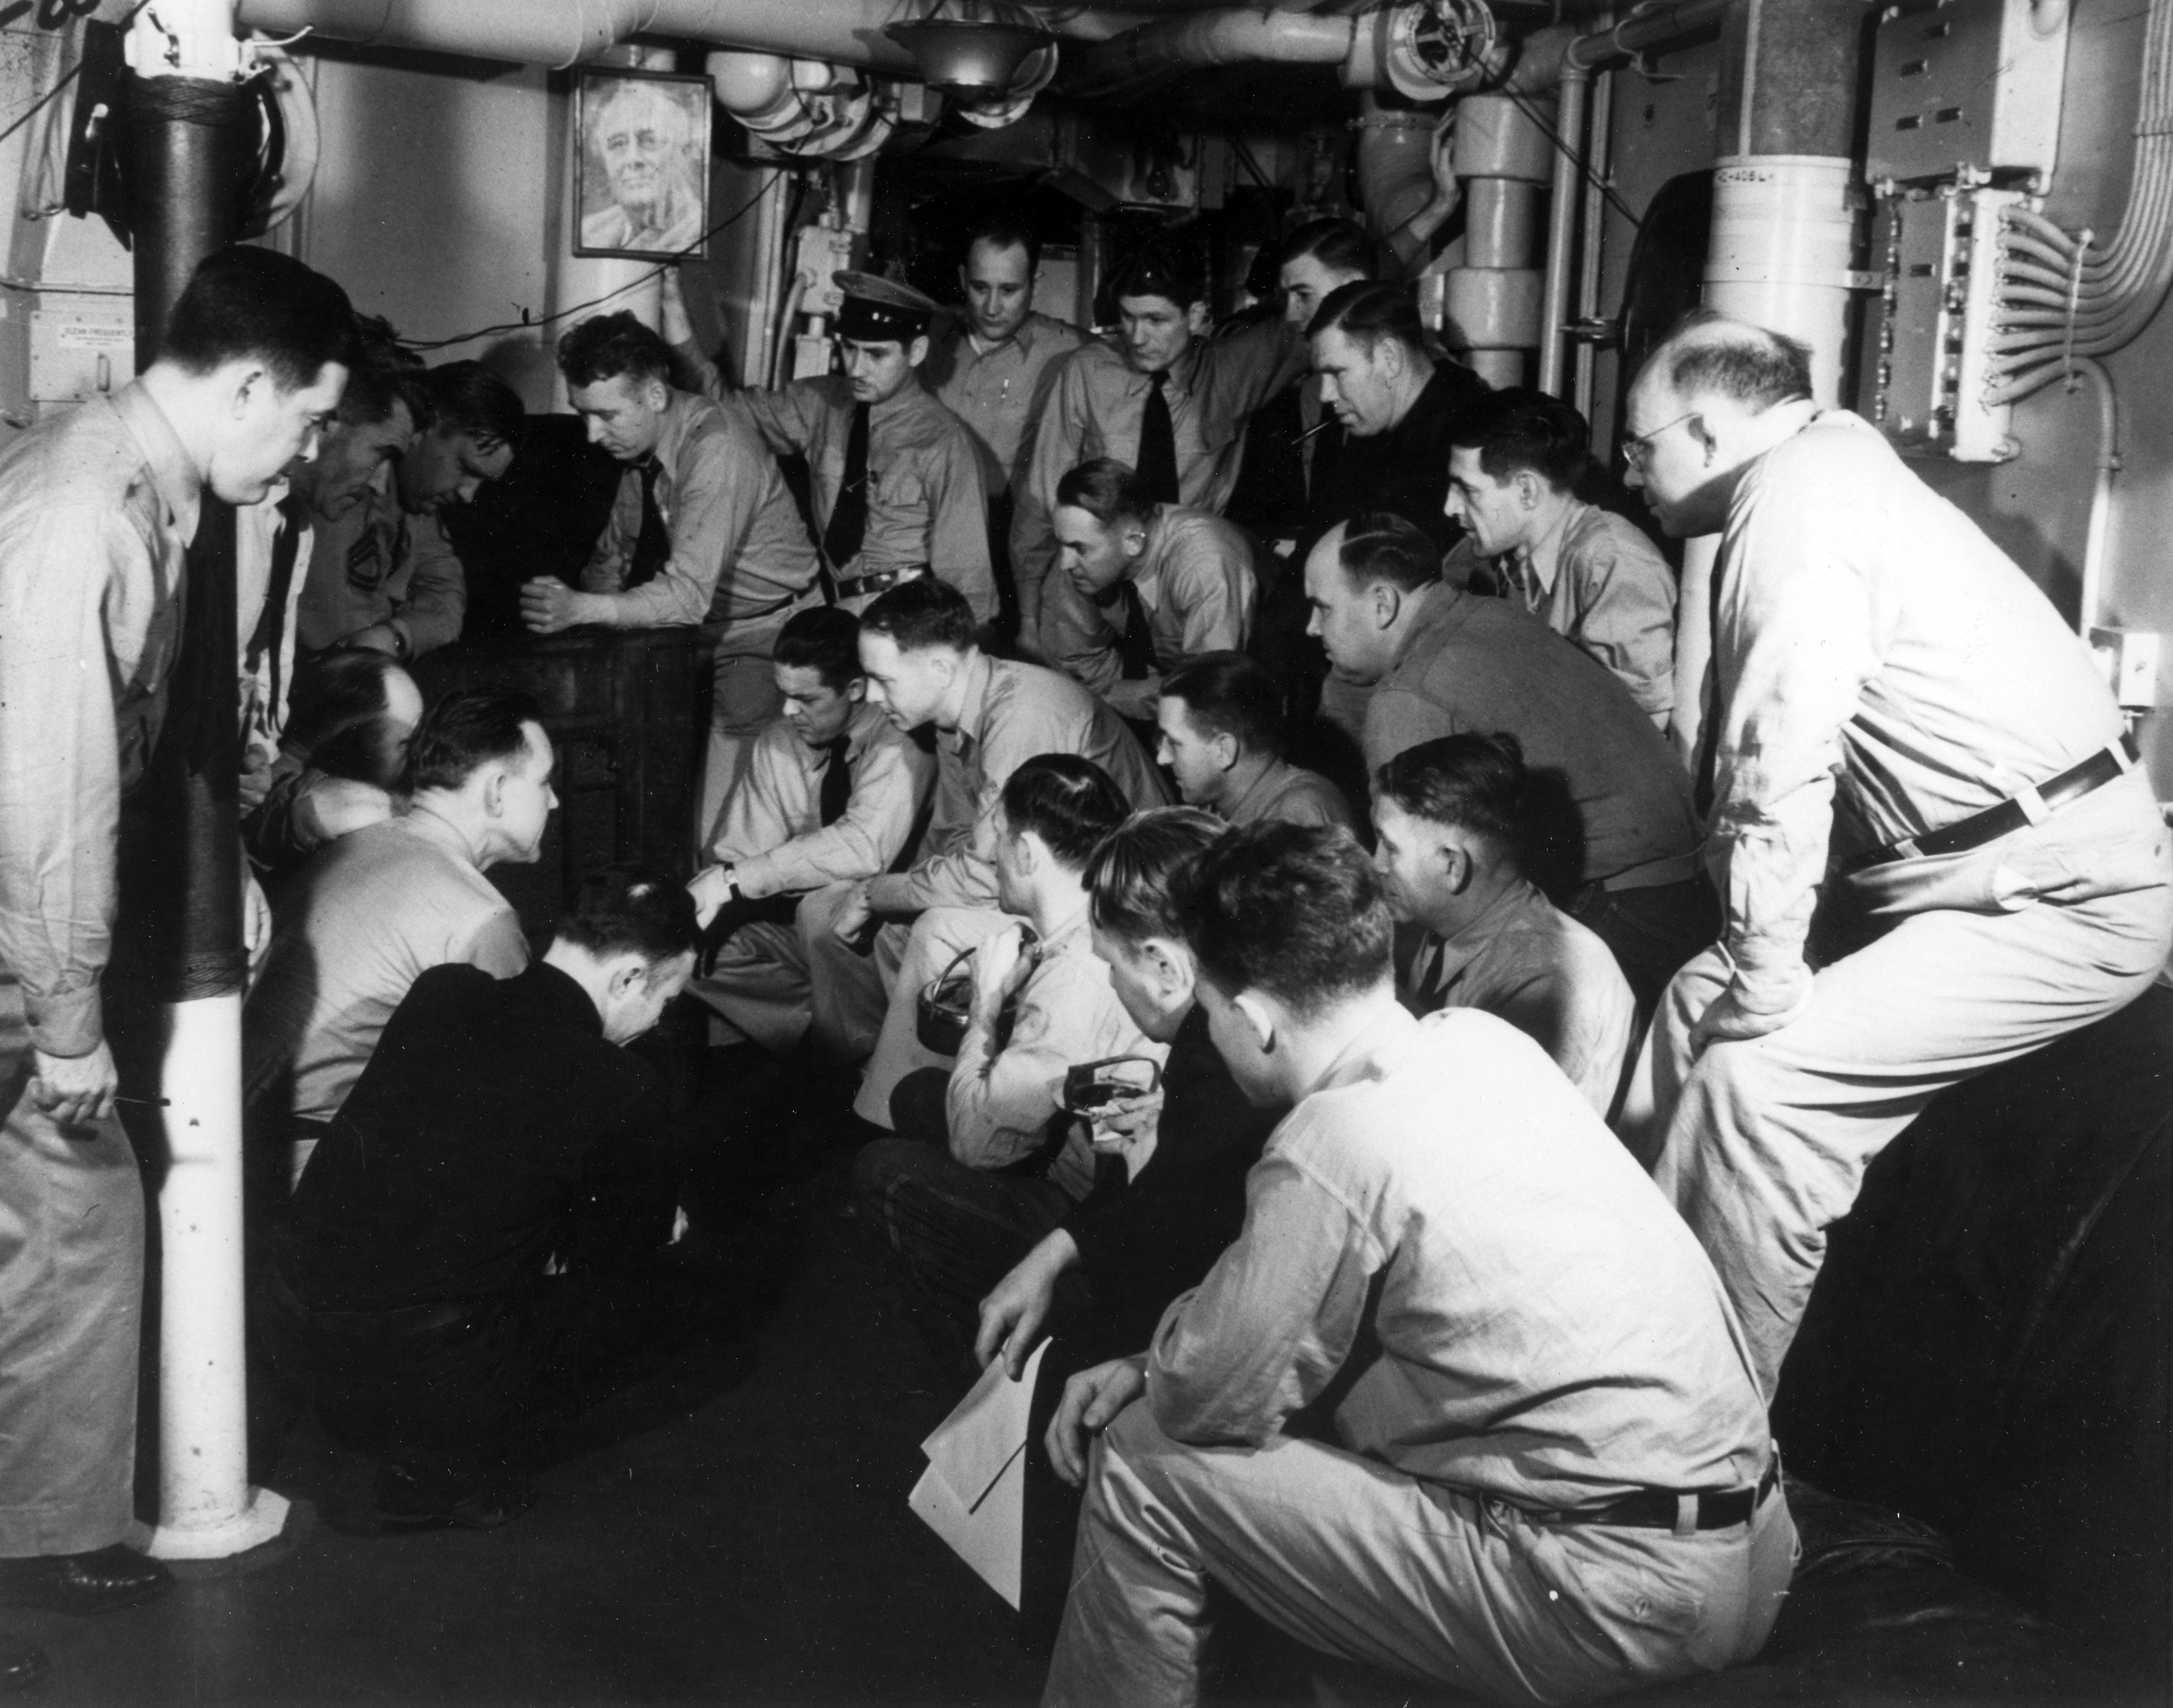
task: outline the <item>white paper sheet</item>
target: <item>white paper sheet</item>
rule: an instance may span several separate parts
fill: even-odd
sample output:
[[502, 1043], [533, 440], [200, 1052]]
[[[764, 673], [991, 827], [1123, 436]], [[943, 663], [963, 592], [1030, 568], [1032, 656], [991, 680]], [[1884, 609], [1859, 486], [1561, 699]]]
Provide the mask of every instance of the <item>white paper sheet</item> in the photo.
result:
[[968, 1396], [923, 1443], [930, 1463], [909, 1497], [910, 1508], [1014, 1608], [1020, 1606], [1023, 1518], [1023, 1478], [1029, 1414], [1041, 1360], [1049, 1343], [1044, 1339], [1027, 1360], [1017, 1382], [1010, 1381], [1000, 1360], [991, 1364]]

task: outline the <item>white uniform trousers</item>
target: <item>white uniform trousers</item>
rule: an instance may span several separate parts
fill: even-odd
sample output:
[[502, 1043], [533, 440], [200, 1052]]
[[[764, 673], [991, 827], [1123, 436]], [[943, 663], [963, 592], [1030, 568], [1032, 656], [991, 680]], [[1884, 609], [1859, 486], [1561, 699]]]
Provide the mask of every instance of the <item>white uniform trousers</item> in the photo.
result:
[[2133, 772], [2034, 825], [1975, 850], [1873, 866], [1846, 881], [1885, 935], [1817, 972], [1807, 1007], [1782, 1027], [1760, 1038], [1715, 1044], [1691, 1060], [1690, 1029], [1728, 982], [1732, 962], [1720, 946], [1692, 959], [1666, 990], [1632, 1081], [1620, 1130], [1703, 1242], [1741, 1319], [1769, 1401], [1823, 1260], [1828, 1226], [1850, 1210], [1868, 1164], [1944, 1089], [2113, 1012], [2141, 994], [2160, 972], [2173, 941], [2173, 852], [2143, 775]]

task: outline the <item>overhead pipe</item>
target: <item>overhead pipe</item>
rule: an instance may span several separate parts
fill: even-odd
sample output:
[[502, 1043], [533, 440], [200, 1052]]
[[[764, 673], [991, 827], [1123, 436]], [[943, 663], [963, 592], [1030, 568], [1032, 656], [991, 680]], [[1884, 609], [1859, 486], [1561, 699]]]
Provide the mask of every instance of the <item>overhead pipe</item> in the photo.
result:
[[[207, 489], [186, 558], [182, 638], [164, 725], [146, 772], [143, 795], [159, 833], [131, 839], [131, 901], [163, 1012], [164, 1177], [159, 1185], [159, 1515], [149, 1550], [161, 1558], [202, 1560], [236, 1555], [281, 1534], [288, 1503], [248, 1484], [243, 1251], [241, 1012], [245, 982], [239, 839], [235, 519], [233, 509]], [[154, 360], [173, 308], [199, 261], [240, 237], [256, 162], [254, 103], [238, 84], [249, 64], [235, 36], [229, 0], [167, 0], [138, 13], [127, 40], [129, 171], [138, 370]]]
[[894, 109], [882, 100], [876, 89], [849, 71], [822, 62], [721, 49], [708, 55], [705, 62], [717, 103], [752, 134], [795, 159], [854, 159], [879, 148], [894, 128]]
[[1065, 94], [1081, 98], [1108, 96], [1149, 88], [1187, 70], [1243, 64], [1273, 63], [1342, 67], [1351, 60], [1361, 22], [1351, 17], [1265, 10], [1211, 10], [1154, 22], [1111, 40], [1068, 51], [1058, 82]]
[[1468, 351], [1474, 370], [1493, 386], [1523, 384], [1526, 352], [1541, 345], [1543, 277], [1536, 265], [1538, 194], [1550, 179], [1552, 149], [1542, 117], [1534, 117], [1534, 102], [1494, 94], [1466, 97], [1459, 107], [1452, 156], [1455, 174], [1464, 185], [1466, 218], [1464, 263], [1446, 274], [1444, 303], [1450, 342]]
[[1588, 116], [1588, 143], [1583, 153], [1586, 180], [1581, 218], [1577, 290], [1572, 331], [1576, 353], [1572, 398], [1575, 407], [1589, 422], [1592, 417], [1598, 353], [1588, 331], [1599, 323], [1600, 310], [1602, 242], [1607, 205], [1607, 186], [1611, 170], [1611, 129], [1614, 73], [1604, 71], [1595, 78]]
[[1559, 81], [1549, 224], [1539, 317], [1539, 390], [1556, 397], [1564, 396], [1565, 351], [1574, 250], [1577, 240], [1580, 172], [1591, 73], [1572, 58], [1566, 59]]

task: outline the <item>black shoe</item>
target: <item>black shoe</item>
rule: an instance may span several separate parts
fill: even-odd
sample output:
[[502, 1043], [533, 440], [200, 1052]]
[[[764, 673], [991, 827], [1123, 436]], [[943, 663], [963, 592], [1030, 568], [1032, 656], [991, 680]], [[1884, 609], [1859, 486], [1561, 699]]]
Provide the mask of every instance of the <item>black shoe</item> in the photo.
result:
[[0, 1633], [0, 1695], [28, 1689], [43, 1678], [48, 1669], [47, 1658], [41, 1651], [5, 1633]]
[[38, 1556], [0, 1562], [0, 1603], [80, 1614], [100, 1614], [140, 1603], [165, 1594], [173, 1587], [173, 1576], [164, 1565], [118, 1544], [102, 1549], [76, 1554]]
[[378, 1529], [384, 1534], [407, 1534], [445, 1528], [495, 1529], [522, 1516], [535, 1505], [538, 1494], [533, 1484], [512, 1479], [492, 1479], [455, 1488], [434, 1477], [427, 1479], [401, 1466], [384, 1465], [376, 1476], [374, 1491]]

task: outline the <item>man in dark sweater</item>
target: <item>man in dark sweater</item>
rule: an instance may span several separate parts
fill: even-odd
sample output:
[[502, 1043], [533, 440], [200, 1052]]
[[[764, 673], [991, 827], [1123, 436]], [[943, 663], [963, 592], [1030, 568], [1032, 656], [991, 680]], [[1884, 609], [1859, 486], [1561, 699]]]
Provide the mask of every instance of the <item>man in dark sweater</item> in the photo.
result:
[[622, 865], [588, 878], [544, 958], [504, 982], [466, 964], [434, 967], [418, 978], [323, 1140], [274, 1234], [270, 1305], [285, 1350], [298, 1355], [328, 1430], [380, 1462], [376, 1504], [385, 1528], [489, 1527], [518, 1515], [533, 1500], [525, 1475], [543, 1460], [551, 1431], [607, 1393], [680, 1325], [655, 1272], [673, 1215], [669, 1180], [651, 1144], [662, 1113], [648, 1069], [621, 1047], [650, 1029], [691, 975], [698, 937], [693, 905], [682, 885]]
[[1093, 1190], [1013, 1268], [982, 1302], [974, 1353], [983, 1365], [1000, 1355], [1015, 1378], [1046, 1327], [1073, 1341], [1062, 1361], [1068, 1368], [1108, 1347], [1142, 1344], [1171, 1301], [1200, 1281], [1243, 1225], [1246, 1176], [1282, 1111], [1255, 1107], [1239, 1091], [1211, 1041], [1194, 996], [1196, 964], [1170, 902], [1174, 872], [1221, 837], [1227, 826], [1198, 809], [1173, 807], [1137, 814], [1100, 843], [1086, 870], [1094, 947], [1126, 1012], [1147, 1036], [1171, 1045], [1158, 1096], [1105, 1104], [1096, 1123], [1097, 1149], [1103, 1151]]

